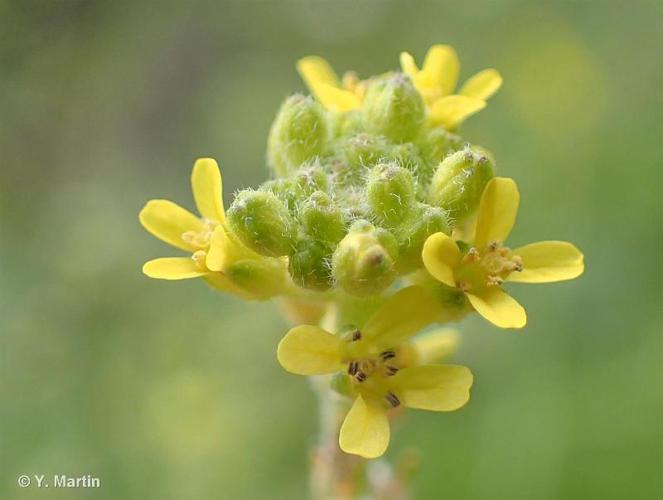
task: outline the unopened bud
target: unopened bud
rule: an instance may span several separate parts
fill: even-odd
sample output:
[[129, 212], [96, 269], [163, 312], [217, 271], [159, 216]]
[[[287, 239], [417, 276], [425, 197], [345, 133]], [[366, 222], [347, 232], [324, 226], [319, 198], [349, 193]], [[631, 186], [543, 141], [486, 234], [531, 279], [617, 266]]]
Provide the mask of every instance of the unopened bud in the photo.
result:
[[406, 142], [415, 136], [419, 131], [425, 119], [425, 108], [424, 103], [419, 93], [406, 76], [399, 72], [391, 76], [375, 82], [370, 86], [364, 101], [362, 111], [363, 125], [368, 132], [379, 135], [383, 135], [396, 142]]
[[408, 218], [403, 221], [395, 230], [396, 237], [399, 245], [399, 250], [398, 269], [400, 273], [405, 273], [416, 269], [422, 267], [421, 254], [424, 243], [429, 236], [438, 232], [450, 234], [450, 223], [448, 213], [443, 209], [422, 204], [412, 210]]
[[426, 163], [436, 165], [443, 161], [448, 155], [463, 148], [462, 137], [449, 132], [441, 127], [433, 127], [424, 131], [417, 140], [420, 152]]
[[323, 153], [327, 145], [328, 129], [324, 109], [312, 98], [297, 94], [289, 98], [283, 103], [271, 128], [268, 140], [268, 163], [277, 175], [284, 176], [296, 169], [303, 163]]
[[271, 258], [261, 258], [259, 259], [250, 259], [238, 261], [232, 264], [225, 269], [225, 274], [237, 285], [249, 293], [258, 300], [265, 300], [285, 292], [291, 284], [288, 275], [284, 260]]
[[297, 242], [295, 250], [289, 257], [289, 271], [294, 283], [300, 287], [320, 291], [324, 291], [332, 287], [333, 280], [331, 273], [330, 264], [331, 257], [333, 250], [333, 246], [325, 242], [312, 239], [305, 239]]
[[367, 197], [368, 203], [378, 222], [392, 226], [402, 221], [404, 217], [410, 210], [415, 198], [414, 180], [410, 171], [391, 163], [383, 163], [376, 166], [370, 171], [367, 183]]
[[477, 207], [484, 189], [489, 180], [493, 177], [493, 163], [485, 156], [475, 153], [467, 147], [447, 157], [438, 167], [431, 182], [429, 197], [431, 203], [445, 209], [449, 214], [455, 225], [461, 222], [474, 212]]
[[227, 214], [228, 222], [231, 229], [247, 247], [262, 255], [277, 257], [286, 255], [291, 251], [295, 226], [290, 214], [285, 206], [272, 192], [246, 190], [238, 193]]
[[341, 240], [345, 231], [342, 214], [338, 207], [327, 194], [321, 191], [316, 191], [303, 203], [300, 212], [300, 220], [303, 226], [304, 231], [309, 235], [318, 240], [334, 243], [334, 244]]
[[395, 261], [398, 254], [398, 249], [395, 237], [388, 231], [380, 228], [376, 228], [366, 221], [358, 221], [352, 227], [347, 235], [341, 241], [333, 255], [332, 262], [332, 273], [339, 285], [348, 293], [359, 296], [363, 296], [380, 293], [390, 285], [396, 277]]

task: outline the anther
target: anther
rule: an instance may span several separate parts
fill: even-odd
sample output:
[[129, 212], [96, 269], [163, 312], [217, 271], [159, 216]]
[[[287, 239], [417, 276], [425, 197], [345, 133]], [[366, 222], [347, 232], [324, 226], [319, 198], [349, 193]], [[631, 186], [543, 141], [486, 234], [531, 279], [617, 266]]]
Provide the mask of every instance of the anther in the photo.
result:
[[366, 380], [367, 376], [367, 375], [362, 372], [358, 371], [357, 371], [355, 375], [355, 379], [360, 383]]
[[394, 366], [387, 366], [386, 369], [386, 375], [388, 376], [392, 376], [396, 374], [399, 370], [400, 369]]
[[360, 330], [357, 329], [352, 332], [352, 341], [357, 341], [361, 339], [362, 337]]
[[498, 241], [492, 241], [489, 245], [490, 252], [491, 251], [496, 251], [499, 245]]
[[395, 408], [396, 407], [400, 406], [400, 401], [396, 395], [391, 392], [387, 392], [386, 398], [390, 405]]
[[396, 357], [396, 353], [392, 350], [388, 350], [381, 353], [380, 356], [383, 361]]
[[356, 361], [352, 361], [349, 363], [348, 370], [348, 374], [350, 375], [354, 375], [357, 373], [358, 369], [358, 362]]

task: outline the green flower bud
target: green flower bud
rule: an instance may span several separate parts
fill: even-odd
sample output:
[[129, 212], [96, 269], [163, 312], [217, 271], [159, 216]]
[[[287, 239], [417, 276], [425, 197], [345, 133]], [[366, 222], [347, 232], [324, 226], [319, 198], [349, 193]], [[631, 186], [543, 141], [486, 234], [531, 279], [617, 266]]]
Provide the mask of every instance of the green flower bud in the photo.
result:
[[300, 287], [320, 291], [324, 291], [332, 287], [333, 281], [331, 274], [330, 265], [331, 256], [333, 251], [333, 246], [326, 242], [316, 240], [308, 238], [297, 242], [295, 250], [289, 257], [289, 270], [294, 283]]
[[327, 194], [321, 191], [315, 191], [303, 204], [300, 211], [300, 220], [306, 233], [316, 239], [336, 244], [343, 236], [345, 232], [345, 228], [341, 211], [338, 207]]
[[324, 109], [312, 98], [297, 94], [289, 98], [284, 102], [279, 111], [270, 131], [268, 141], [268, 163], [275, 173], [280, 176], [284, 176], [296, 169], [304, 162], [322, 154], [325, 150], [328, 138], [328, 128]]
[[291, 284], [287, 274], [286, 267], [283, 260], [270, 258], [262, 258], [260, 259], [250, 259], [238, 261], [233, 263], [225, 269], [224, 273], [237, 285], [248, 292], [258, 300], [265, 300], [276, 295], [284, 293]]
[[399, 72], [389, 77], [375, 82], [369, 87], [363, 104], [362, 113], [363, 125], [368, 132], [379, 135], [383, 135], [396, 142], [406, 142], [416, 135], [424, 122], [425, 116], [425, 108], [424, 103], [419, 93], [406, 76]]
[[392, 226], [400, 222], [407, 213], [411, 210], [411, 206], [415, 199], [414, 181], [411, 172], [392, 163], [383, 163], [374, 167], [369, 174], [367, 185], [367, 201], [374, 215], [380, 223]]
[[421, 254], [426, 239], [431, 235], [438, 232], [450, 234], [450, 224], [449, 217], [446, 211], [438, 207], [433, 207], [425, 204], [421, 204], [412, 210], [408, 218], [404, 220], [395, 230], [395, 234], [399, 245], [399, 258], [397, 264], [397, 268], [400, 274], [409, 272], [422, 267]]
[[493, 163], [485, 156], [475, 153], [468, 147], [447, 157], [437, 168], [430, 185], [429, 199], [431, 203], [447, 210], [455, 225], [465, 220], [477, 207], [486, 184], [493, 176]]
[[349, 232], [339, 244], [332, 258], [332, 273], [338, 284], [348, 293], [359, 296], [377, 294], [383, 291], [393, 282], [396, 277], [395, 261], [398, 254], [398, 246], [395, 238], [389, 231], [376, 227], [365, 221], [357, 221], [351, 228]]
[[433, 127], [424, 131], [416, 141], [424, 161], [429, 164], [437, 166], [442, 161], [451, 153], [461, 150], [463, 146], [463, 142], [461, 137], [447, 131], [441, 127]]
[[417, 147], [411, 143], [405, 143], [403, 144], [399, 144], [391, 148], [386, 155], [388, 159], [392, 160], [400, 166], [407, 169], [413, 173], [418, 175], [418, 171], [421, 169], [422, 160]]
[[377, 163], [385, 156], [388, 146], [384, 137], [362, 133], [350, 137], [343, 141], [339, 145], [339, 149], [343, 158], [352, 169], [356, 170], [360, 170], [365, 167], [371, 167]]
[[238, 193], [227, 214], [228, 223], [230, 228], [246, 246], [260, 254], [273, 257], [283, 256], [289, 254], [292, 248], [295, 226], [291, 216], [284, 204], [272, 193], [268, 191], [259, 191], [245, 190]]

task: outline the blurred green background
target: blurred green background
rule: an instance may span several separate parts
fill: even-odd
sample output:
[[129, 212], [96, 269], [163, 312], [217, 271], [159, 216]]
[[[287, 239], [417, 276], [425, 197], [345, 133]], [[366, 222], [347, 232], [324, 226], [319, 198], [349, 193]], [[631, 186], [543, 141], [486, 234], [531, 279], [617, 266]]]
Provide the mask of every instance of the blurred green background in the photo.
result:
[[[275, 359], [275, 344], [287, 328], [274, 303], [250, 304], [209, 291], [201, 282], [164, 283], [144, 278], [139, 269], [148, 258], [177, 254], [142, 230], [136, 216], [146, 199], [164, 197], [192, 207], [188, 176], [195, 157], [214, 156], [223, 168], [226, 200], [236, 190], [265, 180], [264, 146], [269, 125], [282, 98], [303, 88], [293, 67], [298, 56], [325, 55], [339, 71], [354, 68], [364, 76], [397, 66], [399, 51], [407, 49], [420, 60], [430, 44], [451, 42], [461, 55], [463, 78], [491, 65], [502, 71], [506, 84], [485, 111], [465, 124], [463, 135], [495, 152], [500, 173], [517, 178], [522, 192], [521, 213], [511, 244], [556, 238], [573, 241], [586, 253], [587, 272], [579, 281], [543, 286], [513, 286], [514, 294], [528, 307], [530, 321], [524, 332], [500, 331], [475, 318], [463, 322], [464, 344], [455, 359], [472, 367], [477, 379], [471, 404], [453, 415], [411, 411], [399, 425], [389, 453], [392, 458], [411, 446], [420, 449], [424, 463], [414, 483], [418, 499], [651, 499], [663, 496], [663, 297], [661, 263], [663, 240], [662, 162], [663, 104], [663, 3], [655, 1], [522, 2], [256, 1], [0, 1], [0, 499], [83, 498], [132, 499], [298, 499], [307, 497], [307, 453], [316, 429], [314, 398], [305, 380], [282, 372]], [[101, 490], [18, 489], [18, 474], [91, 474], [102, 478]]]

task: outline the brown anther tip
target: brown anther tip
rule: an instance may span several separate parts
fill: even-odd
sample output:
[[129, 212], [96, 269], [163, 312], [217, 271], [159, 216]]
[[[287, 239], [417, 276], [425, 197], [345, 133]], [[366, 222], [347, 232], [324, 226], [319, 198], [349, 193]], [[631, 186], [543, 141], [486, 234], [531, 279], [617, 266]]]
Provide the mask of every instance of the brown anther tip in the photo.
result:
[[394, 366], [387, 366], [386, 368], [386, 372], [387, 376], [392, 376], [399, 372], [399, 370], [400, 369]]
[[398, 397], [394, 394], [392, 392], [388, 392], [386, 395], [386, 399], [393, 408], [397, 407], [400, 405], [400, 401]]
[[394, 351], [390, 350], [389, 351], [385, 351], [380, 354], [381, 359], [384, 361], [396, 357], [396, 353]]
[[356, 341], [360, 340], [362, 336], [360, 330], [357, 329], [352, 332], [352, 341]]
[[362, 372], [358, 371], [355, 375], [355, 379], [360, 383], [366, 380], [367, 376], [367, 375]]

